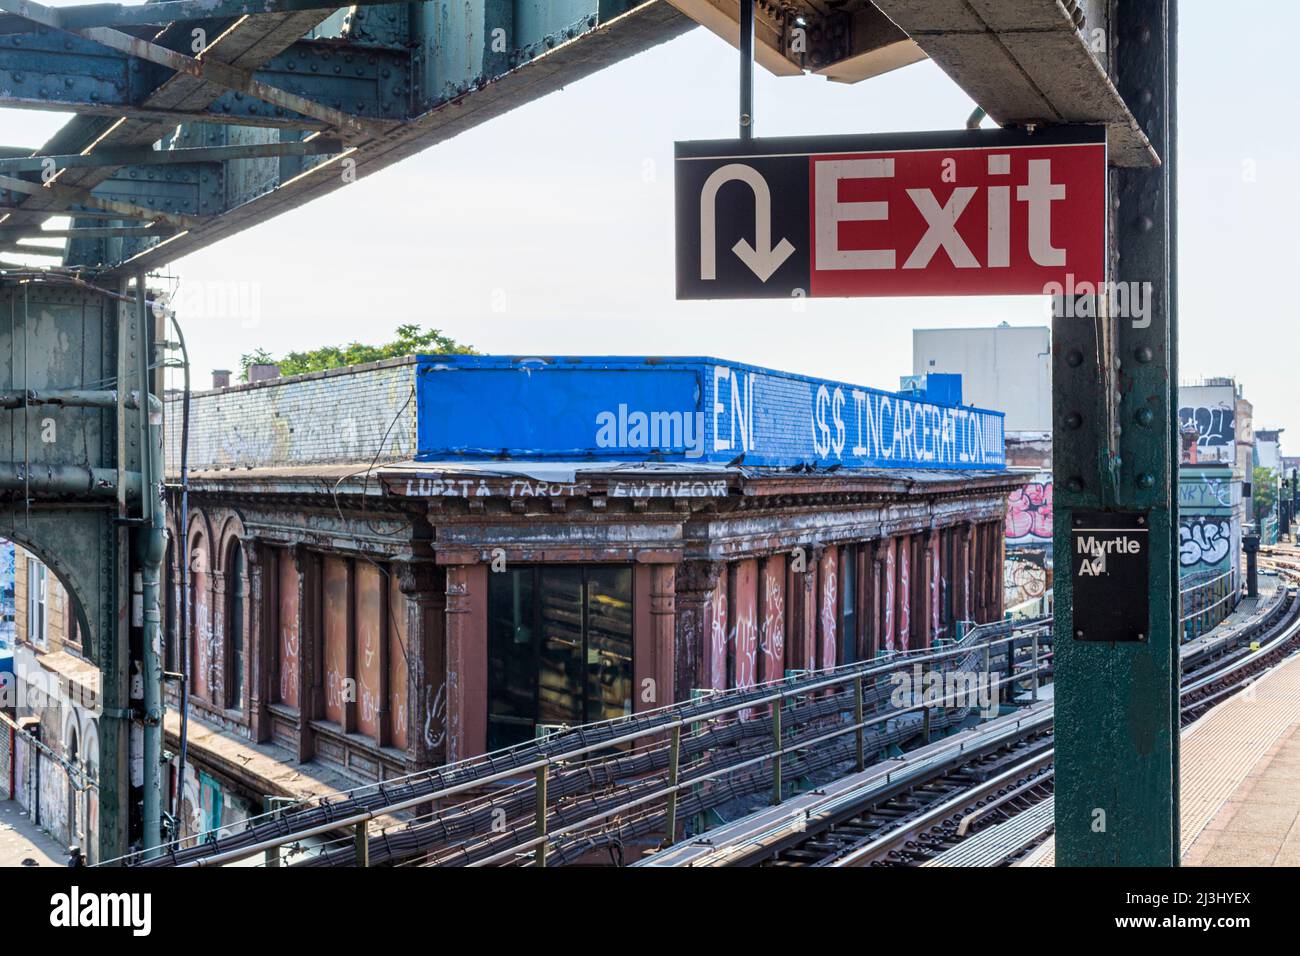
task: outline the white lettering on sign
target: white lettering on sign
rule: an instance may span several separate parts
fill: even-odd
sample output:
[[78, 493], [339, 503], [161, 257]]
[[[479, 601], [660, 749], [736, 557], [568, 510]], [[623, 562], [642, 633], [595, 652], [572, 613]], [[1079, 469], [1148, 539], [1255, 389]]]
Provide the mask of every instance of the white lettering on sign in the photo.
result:
[[1107, 556], [1113, 554], [1139, 554], [1141, 550], [1141, 538], [1125, 536], [1121, 538], [1101, 539], [1091, 535], [1078, 535], [1076, 539], [1076, 553], [1089, 556], [1080, 563], [1078, 576], [1098, 576], [1109, 573], [1107, 566]]
[[621, 498], [666, 498], [717, 497], [726, 496], [728, 483], [724, 480], [680, 480], [676, 481], [615, 482], [610, 484], [608, 492], [610, 497]]
[[842, 250], [839, 244], [839, 226], [841, 222], [886, 221], [889, 217], [888, 201], [840, 202], [838, 196], [840, 180], [849, 179], [888, 178], [894, 177], [894, 159], [885, 158], [819, 162], [815, 164], [815, 211], [817, 268], [823, 270], [895, 269], [896, 255], [895, 250]]
[[676, 161], [678, 211], [677, 295], [683, 299], [967, 295], [1044, 295], [1048, 284], [1063, 282], [1068, 271], [1085, 283], [1105, 282], [1108, 187], [1105, 131], [1095, 126], [1060, 126], [1041, 131], [973, 131], [856, 137], [811, 137], [778, 142], [678, 143]]
[[1065, 250], [1053, 247], [1051, 243], [1051, 203], [1066, 198], [1066, 186], [1051, 183], [1051, 160], [1031, 160], [1028, 164], [1030, 182], [1017, 188], [1017, 199], [1027, 203], [1029, 224], [1028, 235], [1028, 250], [1036, 265], [1057, 267], [1064, 266], [1066, 262]]
[[[845, 180], [894, 177], [894, 159], [823, 160], [815, 163], [814, 188], [816, 236], [816, 269], [826, 271], [896, 269], [898, 249], [848, 250], [841, 248], [839, 227], [842, 222], [890, 221], [889, 201], [840, 201], [840, 183]], [[904, 269], [925, 269], [941, 248], [956, 268], [981, 268], [981, 263], [957, 230], [958, 221], [981, 187], [957, 186], [942, 203], [931, 188], [909, 188], [904, 191], [925, 221], [925, 231], [902, 264]], [[1028, 161], [1028, 183], [1016, 188], [1016, 200], [1026, 205], [1028, 218], [1027, 251], [1034, 264], [1055, 268], [1066, 264], [1066, 251], [1051, 245], [1052, 203], [1066, 198], [1066, 185], [1051, 182], [1051, 159]], [[988, 224], [984, 265], [1001, 268], [1010, 265], [1010, 229], [1009, 186], [987, 186]], [[1009, 156], [989, 156], [988, 169], [990, 176], [1009, 173]]]
[[[852, 408], [848, 409], [844, 388], [819, 385], [814, 396], [812, 412], [813, 448], [818, 457], [842, 459], [846, 446], [851, 457], [943, 464], [981, 464], [1002, 461], [1003, 437], [985, 430], [985, 416], [964, 408], [937, 406], [879, 393], [871, 393], [858, 389], [849, 389]], [[849, 435], [855, 440], [848, 445]]]
[[[714, 368], [713, 434], [715, 451], [729, 451], [735, 449], [748, 453], [754, 446], [754, 427], [753, 404], [755, 377], [753, 373], [741, 373], [720, 365]], [[727, 431], [724, 438], [724, 424]]]

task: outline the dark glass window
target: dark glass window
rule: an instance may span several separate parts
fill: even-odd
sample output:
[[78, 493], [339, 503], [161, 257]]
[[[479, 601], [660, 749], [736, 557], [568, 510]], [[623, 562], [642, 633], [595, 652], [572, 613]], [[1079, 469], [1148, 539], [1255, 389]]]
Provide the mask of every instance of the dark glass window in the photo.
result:
[[841, 611], [839, 632], [840, 642], [839, 665], [854, 663], [857, 659], [857, 647], [856, 643], [857, 631], [857, 588], [858, 546], [849, 545], [842, 548], [841, 573]]
[[534, 738], [538, 724], [575, 724], [619, 717], [632, 711], [632, 569], [608, 566], [549, 566], [507, 570], [489, 574], [488, 615], [489, 647], [489, 748], [494, 749]]

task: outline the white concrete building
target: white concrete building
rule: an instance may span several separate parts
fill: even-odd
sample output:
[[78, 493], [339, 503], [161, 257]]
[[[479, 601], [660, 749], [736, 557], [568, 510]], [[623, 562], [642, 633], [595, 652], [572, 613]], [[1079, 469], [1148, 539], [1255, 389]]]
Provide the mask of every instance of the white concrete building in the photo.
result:
[[913, 331], [913, 373], [918, 376], [933, 373], [956, 373], [962, 375], [963, 403], [1005, 412], [1005, 432], [1050, 434], [1052, 426], [1051, 408], [1050, 329], [1046, 326], [1011, 326], [1005, 323], [996, 327], [980, 328], [918, 329]]

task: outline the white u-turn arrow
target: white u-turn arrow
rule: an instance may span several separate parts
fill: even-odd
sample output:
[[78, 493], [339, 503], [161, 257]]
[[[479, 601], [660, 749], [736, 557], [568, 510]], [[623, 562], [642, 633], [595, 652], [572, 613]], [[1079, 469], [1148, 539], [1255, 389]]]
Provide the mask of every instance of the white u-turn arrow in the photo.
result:
[[765, 282], [795, 250], [794, 246], [783, 237], [774, 248], [771, 243], [771, 197], [769, 187], [763, 176], [751, 166], [735, 163], [717, 168], [705, 181], [701, 195], [700, 226], [701, 247], [700, 270], [701, 280], [716, 280], [716, 197], [722, 185], [735, 179], [748, 183], [755, 195], [756, 243], [753, 247], [743, 237], [731, 249], [761, 281]]

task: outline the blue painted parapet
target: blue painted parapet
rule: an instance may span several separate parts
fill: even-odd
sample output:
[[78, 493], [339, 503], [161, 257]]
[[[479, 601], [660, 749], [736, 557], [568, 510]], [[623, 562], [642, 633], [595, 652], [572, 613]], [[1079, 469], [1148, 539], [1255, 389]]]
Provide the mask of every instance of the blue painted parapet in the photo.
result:
[[548, 357], [448, 356], [420, 356], [417, 378], [418, 459], [480, 458], [543, 459], [605, 459], [621, 461], [677, 461], [725, 464], [743, 456], [743, 465], [783, 467], [802, 465], [913, 469], [920, 468], [997, 470], [1005, 467], [1003, 413], [908, 397], [879, 390], [710, 358]]

